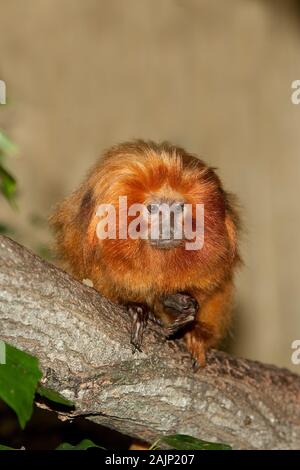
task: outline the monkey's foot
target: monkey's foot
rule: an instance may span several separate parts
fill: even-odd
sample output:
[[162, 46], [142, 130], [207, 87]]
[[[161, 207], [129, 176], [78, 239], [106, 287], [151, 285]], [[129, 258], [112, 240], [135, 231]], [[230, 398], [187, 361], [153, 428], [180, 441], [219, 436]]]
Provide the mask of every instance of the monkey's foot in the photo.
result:
[[133, 354], [137, 350], [141, 351], [142, 340], [143, 338], [143, 334], [145, 330], [149, 316], [149, 310], [147, 306], [143, 304], [133, 303], [129, 303], [127, 306], [127, 310], [130, 315], [132, 320], [131, 335], [131, 343], [133, 347]]
[[195, 322], [194, 326], [191, 330], [186, 332], [184, 338], [187, 348], [191, 355], [193, 360], [193, 368], [196, 372], [200, 367], [204, 367], [206, 364], [206, 353], [208, 349], [216, 344], [216, 337], [212, 326], [206, 323], [202, 322]]
[[176, 317], [172, 323], [166, 327], [166, 333], [168, 337], [174, 334], [179, 330], [194, 321], [199, 308], [197, 300], [189, 294], [181, 293], [176, 293], [165, 296], [162, 301], [165, 310], [173, 315], [176, 315]]

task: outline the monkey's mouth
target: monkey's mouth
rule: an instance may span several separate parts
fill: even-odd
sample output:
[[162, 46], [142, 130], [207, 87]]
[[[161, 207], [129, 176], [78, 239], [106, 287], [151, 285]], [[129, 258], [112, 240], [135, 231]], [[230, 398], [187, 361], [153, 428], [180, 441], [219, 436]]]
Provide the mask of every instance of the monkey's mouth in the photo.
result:
[[154, 248], [158, 249], [162, 249], [166, 250], [174, 248], [179, 246], [182, 244], [182, 240], [180, 239], [149, 239], [149, 244]]

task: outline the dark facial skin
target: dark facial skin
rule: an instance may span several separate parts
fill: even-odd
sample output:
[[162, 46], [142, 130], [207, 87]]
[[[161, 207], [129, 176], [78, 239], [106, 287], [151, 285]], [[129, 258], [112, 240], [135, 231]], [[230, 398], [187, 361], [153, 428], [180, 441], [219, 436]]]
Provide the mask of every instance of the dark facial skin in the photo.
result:
[[[183, 215], [184, 206], [184, 202], [182, 200], [162, 199], [154, 199], [147, 204], [148, 211], [151, 216], [159, 218], [159, 232], [155, 238], [150, 238], [148, 243], [152, 246], [157, 249], [171, 249], [181, 245], [183, 240], [176, 238], [176, 217]], [[163, 216], [162, 216], [164, 208], [170, 210], [169, 227], [169, 233], [165, 234], [163, 224]]]

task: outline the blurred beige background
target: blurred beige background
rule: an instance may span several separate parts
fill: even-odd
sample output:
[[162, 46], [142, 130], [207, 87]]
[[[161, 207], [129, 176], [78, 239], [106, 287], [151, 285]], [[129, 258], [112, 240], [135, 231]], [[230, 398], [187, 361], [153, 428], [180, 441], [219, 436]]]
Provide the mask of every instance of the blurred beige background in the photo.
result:
[[289, 367], [300, 372], [300, 366], [291, 366], [291, 340], [300, 339], [300, 225], [299, 214], [300, 160], [300, 107], [291, 104], [291, 81], [300, 78], [300, 7], [297, 1], [218, 0], [0, 0], [0, 79], [6, 80], [9, 104], [0, 108], [0, 125], [19, 146], [19, 158], [10, 161], [10, 168], [17, 177], [20, 189], [19, 212], [13, 213], [4, 200], [0, 201], [0, 219], [15, 227], [15, 238], [36, 251], [51, 239], [48, 229], [32, 223], [32, 216], [46, 217], [54, 204], [76, 187], [102, 150], [113, 143], [136, 137], [173, 141], [200, 155], [212, 165], [218, 167], [226, 188], [238, 194], [243, 210], [246, 231], [243, 240], [244, 267], [237, 278], [237, 322], [233, 340], [233, 350], [237, 354]]

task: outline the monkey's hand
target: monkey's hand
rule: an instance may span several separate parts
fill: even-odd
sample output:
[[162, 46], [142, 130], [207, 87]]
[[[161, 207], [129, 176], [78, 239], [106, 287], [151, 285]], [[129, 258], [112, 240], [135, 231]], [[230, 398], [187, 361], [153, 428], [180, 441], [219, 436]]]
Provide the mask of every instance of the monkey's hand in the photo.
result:
[[161, 299], [162, 304], [165, 310], [173, 316], [171, 317], [175, 317], [174, 321], [166, 327], [166, 332], [167, 336], [171, 336], [181, 329], [195, 320], [199, 307], [197, 300], [189, 294], [178, 292], [180, 293], [171, 294], [166, 296]]
[[136, 350], [141, 351], [141, 348], [143, 336], [149, 317], [149, 310], [147, 306], [143, 304], [135, 303], [128, 303], [127, 306], [127, 310], [130, 316], [132, 321], [131, 332], [131, 343], [133, 347], [133, 354]]

